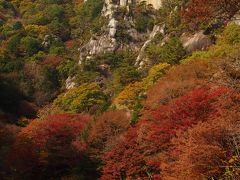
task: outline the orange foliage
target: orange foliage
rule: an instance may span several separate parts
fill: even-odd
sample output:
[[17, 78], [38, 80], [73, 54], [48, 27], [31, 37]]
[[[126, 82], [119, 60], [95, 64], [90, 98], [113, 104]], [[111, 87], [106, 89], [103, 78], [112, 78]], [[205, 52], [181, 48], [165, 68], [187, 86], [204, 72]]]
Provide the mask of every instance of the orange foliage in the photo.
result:
[[[198, 124], [184, 133], [180, 132], [176, 135], [178, 136], [172, 140], [173, 145], [172, 149], [169, 154], [168, 160], [171, 159], [171, 160], [167, 162], [168, 166], [166, 166], [163, 172], [164, 179], [183, 179], [190, 180], [194, 179], [198, 180], [215, 178], [213, 179], [222, 179], [220, 178], [229, 175], [225, 173], [228, 162], [233, 156], [237, 155], [237, 151], [239, 144], [237, 146], [232, 141], [234, 136], [240, 133], [236, 126], [240, 117], [240, 113], [225, 111], [221, 117], [210, 119], [206, 122], [202, 122]], [[240, 176], [233, 172], [235, 178], [236, 179], [240, 178]], [[237, 163], [240, 163], [239, 159]]]
[[69, 49], [70, 49], [79, 44], [80, 43], [75, 40], [69, 40], [64, 43], [66, 48]]
[[206, 81], [211, 78], [216, 71], [217, 71], [217, 67], [216, 66], [211, 64], [206, 60], [196, 60], [180, 66], [174, 67], [162, 78], [151, 88], [148, 90], [147, 94], [147, 98], [144, 105], [144, 113], [147, 114], [147, 111], [156, 109], [159, 105], [166, 104], [172, 100], [173, 99], [179, 97], [183, 95], [189, 91], [202, 85], [202, 84], [206, 84]]
[[103, 113], [100, 117], [98, 117], [94, 123], [89, 135], [88, 143], [90, 148], [91, 154], [97, 157], [101, 156], [103, 152], [104, 152], [113, 147], [117, 144], [117, 137], [123, 132], [127, 130], [130, 125], [130, 116], [127, 112], [122, 110], [117, 110], [119, 111], [112, 111]]
[[45, 65], [49, 65], [55, 67], [56, 67], [60, 64], [63, 59], [62, 57], [55, 55], [50, 55], [46, 57], [41, 64]]

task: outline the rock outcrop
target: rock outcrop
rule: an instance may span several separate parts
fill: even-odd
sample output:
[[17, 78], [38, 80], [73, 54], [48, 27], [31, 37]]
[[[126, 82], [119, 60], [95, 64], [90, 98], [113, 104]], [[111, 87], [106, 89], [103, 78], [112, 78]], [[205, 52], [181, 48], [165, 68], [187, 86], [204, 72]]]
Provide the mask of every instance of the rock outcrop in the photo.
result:
[[[152, 4], [153, 7], [157, 9], [161, 7], [162, 5], [162, 1], [160, 0], [105, 0], [104, 7], [103, 5], [102, 15], [106, 17], [109, 21], [106, 31], [107, 33], [104, 34], [98, 37], [96, 36], [91, 38], [90, 40], [87, 44], [80, 48], [80, 57], [79, 64], [81, 64], [82, 60], [85, 58], [90, 58], [95, 55], [101, 53], [111, 52], [114, 51], [120, 46], [117, 41], [115, 37], [117, 30], [118, 25], [118, 21], [115, 19], [114, 14], [116, 11], [120, 6], [124, 6], [128, 7], [131, 3], [139, 3], [144, 1], [148, 4]], [[144, 44], [141, 50], [138, 58], [136, 64], [140, 65], [140, 59], [141, 61], [142, 54], [146, 47], [151, 41], [155, 36], [160, 29], [160, 27], [159, 26], [155, 26], [147, 41]], [[139, 39], [139, 35], [137, 31], [130, 27], [127, 31], [132, 39], [134, 40]], [[133, 24], [133, 22], [131, 22], [131, 17], [125, 17], [126, 21], [128, 21]]]
[[195, 34], [190, 36], [185, 34], [183, 34], [181, 38], [180, 38], [182, 42], [183, 46], [185, 49], [187, 53], [191, 53], [198, 50], [204, 50], [206, 49], [214, 43], [213, 39], [207, 35], [205, 35], [203, 31], [201, 31]]
[[[101, 36], [93, 36], [88, 43], [80, 48], [80, 55], [79, 64], [82, 64], [82, 60], [85, 59], [89, 59], [98, 54], [103, 53], [109, 52], [113, 52], [119, 48], [119, 47], [123, 48], [128, 46], [128, 47], [132, 46], [132, 48], [135, 48], [133, 44], [129, 43], [128, 45], [124, 45], [117, 42], [116, 37], [115, 38], [118, 28], [118, 23], [119, 23], [114, 16], [115, 13], [120, 6], [127, 6], [134, 1], [130, 0], [121, 0], [117, 1], [109, 0], [105, 0], [105, 2], [102, 11], [102, 16], [106, 17], [107, 20], [108, 18], [108, 24], [105, 28], [104, 26], [104, 31]], [[136, 42], [139, 38], [139, 33], [133, 28], [132, 27], [133, 22], [131, 22], [131, 17], [124, 17], [124, 21], [129, 24], [129, 29], [126, 29], [129, 35], [132, 39], [132, 40]]]
[[240, 12], [238, 13], [233, 17], [232, 21], [237, 24], [240, 25]]
[[66, 79], [65, 84], [66, 89], [69, 89], [67, 90], [74, 88], [76, 84], [74, 81], [75, 79], [75, 77], [70, 77], [70, 76]]
[[139, 1], [144, 1], [148, 4], [150, 4], [154, 7], [152, 8], [159, 9], [161, 6], [162, 8], [162, 0], [141, 0]]
[[[112, 52], [116, 50], [120, 47], [123, 47], [123, 45], [118, 43], [115, 36], [116, 36], [118, 25], [119, 22], [115, 19], [114, 14], [119, 7], [124, 6], [128, 7], [131, 3], [140, 3], [144, 1], [148, 4], [151, 4], [154, 8], [159, 9], [162, 5], [162, 1], [160, 0], [105, 0], [105, 2], [102, 11], [102, 16], [105, 16], [108, 20], [108, 24], [106, 28], [105, 26], [105, 32], [100, 36], [96, 36], [92, 37], [88, 43], [80, 48], [80, 55], [79, 64], [82, 64], [82, 60], [85, 59], [89, 59], [93, 57], [93, 56], [101, 53]], [[155, 26], [153, 30], [149, 35], [149, 37], [142, 47], [139, 44], [137, 48], [136, 42], [140, 39], [141, 35], [130, 25], [128, 30], [127, 31], [132, 39], [136, 43], [129, 43], [128, 45], [124, 45], [124, 46], [129, 47], [136, 49], [141, 49], [138, 57], [136, 61], [136, 65], [141, 65], [144, 63], [140, 60], [142, 60], [142, 56], [146, 47], [152, 40], [158, 32], [163, 30], [158, 26]], [[133, 24], [132, 20], [131, 22], [131, 17], [124, 17], [125, 21], [126, 21], [130, 24]]]
[[118, 21], [113, 18], [111, 19], [110, 20], [108, 25], [109, 31], [109, 37], [114, 38], [117, 30]]
[[[131, 4], [132, 3], [136, 3], [147, 2], [145, 3], [153, 6], [153, 8], [158, 9], [161, 7], [162, 7], [162, 0], [105, 0], [105, 4], [116, 4], [120, 6], [127, 6]], [[86, 3], [86, 0], [85, 1]]]
[[117, 43], [115, 38], [112, 38], [108, 35], [103, 35], [105, 36], [93, 37], [92, 37], [88, 43], [80, 49], [80, 57], [79, 64], [81, 64], [83, 59], [85, 58], [89, 59], [93, 57], [95, 55], [102, 53], [110, 52], [115, 51], [115, 50], [117, 47]]
[[143, 58], [145, 50], [147, 47], [152, 41], [158, 33], [164, 34], [164, 26], [160, 27], [159, 25], [155, 25], [152, 31], [149, 36], [149, 38], [145, 42], [141, 48], [138, 56], [135, 63], [135, 66], [139, 66], [141, 68], [145, 63]]

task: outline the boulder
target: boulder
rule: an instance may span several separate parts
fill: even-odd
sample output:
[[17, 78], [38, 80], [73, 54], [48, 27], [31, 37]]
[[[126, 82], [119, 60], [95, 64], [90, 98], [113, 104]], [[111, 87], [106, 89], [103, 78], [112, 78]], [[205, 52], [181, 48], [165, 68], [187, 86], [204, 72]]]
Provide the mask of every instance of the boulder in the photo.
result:
[[233, 22], [239, 25], [240, 25], [240, 12], [233, 17]]
[[162, 0], [140, 0], [140, 2], [144, 1], [148, 4], [151, 4], [152, 5], [154, 9], [158, 9], [162, 7]]
[[114, 0], [116, 1], [112, 0], [105, 0], [105, 4], [107, 5], [111, 4], [115, 4], [121, 6], [127, 6], [132, 3], [135, 2], [137, 3], [146, 2], [146, 4], [150, 4], [154, 7], [152, 8], [159, 9], [161, 6], [162, 8], [162, 0], [134, 0], [136, 1], [132, 0]]
[[193, 35], [189, 35], [191, 36], [184, 34], [180, 37], [182, 38], [180, 38], [184, 48], [185, 49], [187, 53], [191, 53], [198, 50], [205, 50], [214, 43], [214, 40], [209, 36], [204, 34], [203, 31], [201, 31]]
[[70, 76], [66, 79], [65, 86], [67, 90], [74, 88], [76, 85], [77, 84], [73, 81], [75, 81], [75, 77], [70, 77]]

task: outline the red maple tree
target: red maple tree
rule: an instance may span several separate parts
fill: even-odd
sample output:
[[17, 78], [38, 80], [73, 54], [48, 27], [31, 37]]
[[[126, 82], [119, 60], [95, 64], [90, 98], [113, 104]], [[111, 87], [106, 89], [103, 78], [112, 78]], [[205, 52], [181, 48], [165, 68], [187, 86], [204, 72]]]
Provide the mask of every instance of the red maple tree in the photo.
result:
[[86, 125], [91, 119], [89, 116], [83, 115], [79, 115], [61, 114], [59, 115], [54, 115], [50, 116], [43, 120], [35, 120], [30, 123], [27, 127], [22, 129], [22, 130], [17, 137], [15, 143], [9, 156], [9, 161], [8, 165], [10, 169], [17, 175], [21, 177], [32, 177], [35, 175], [43, 176], [48, 174], [47, 172], [51, 171], [52, 176], [57, 176], [63, 173], [75, 165], [81, 159], [81, 155], [75, 149], [73, 142], [80, 136], [84, 129]]

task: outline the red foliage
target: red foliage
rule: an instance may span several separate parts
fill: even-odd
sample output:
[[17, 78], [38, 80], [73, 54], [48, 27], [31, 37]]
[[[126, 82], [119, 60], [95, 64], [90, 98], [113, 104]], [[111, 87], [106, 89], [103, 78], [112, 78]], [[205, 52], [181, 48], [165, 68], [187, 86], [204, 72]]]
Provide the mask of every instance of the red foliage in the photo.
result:
[[15, 139], [20, 130], [20, 128], [14, 125], [11, 125], [0, 123], [0, 162], [1, 160], [0, 167], [0, 178], [2, 178], [1, 175], [3, 175], [5, 172], [5, 163], [7, 155], [8, 152], [14, 142]]
[[102, 170], [103, 176], [100, 178], [104, 180], [115, 179], [124, 179], [127, 177], [131, 177], [132, 179], [136, 179], [139, 177], [143, 178], [149, 177], [147, 173], [148, 169], [146, 165], [146, 161], [144, 156], [141, 152], [141, 150], [138, 145], [137, 132], [140, 127], [135, 127], [130, 129], [129, 129], [117, 146], [103, 156], [103, 159], [106, 164], [103, 168], [103, 172]]
[[60, 114], [62, 115], [54, 115], [50, 116], [44, 120], [35, 120], [29, 124], [25, 129], [24, 127], [17, 137], [11, 153], [9, 157], [9, 164], [10, 168], [15, 170], [13, 171], [19, 175], [32, 176], [38, 174], [43, 176], [47, 171], [54, 171], [50, 174], [60, 174], [65, 171], [70, 167], [74, 165], [80, 156], [76, 151], [72, 143], [76, 140], [77, 137], [81, 135], [87, 123], [89, 122], [90, 116], [78, 115]]
[[[137, 125], [138, 126], [132, 128], [127, 131], [122, 140], [117, 146], [103, 156], [103, 159], [106, 164], [103, 168], [103, 174], [102, 179], [117, 179], [125, 177], [135, 179], [140, 178], [159, 177], [161, 171], [160, 167], [162, 163], [163, 158], [171, 146], [170, 140], [176, 136], [178, 130], [184, 131], [191, 127], [199, 122], [207, 120], [209, 118], [215, 118], [220, 116], [220, 111], [228, 106], [228, 108], [232, 106], [231, 102], [228, 97], [231, 91], [223, 87], [206, 87], [197, 89], [169, 103], [169, 104], [160, 106], [157, 110], [153, 111], [151, 116], [148, 121], [141, 120]], [[221, 101], [225, 102], [223, 107]]]
[[201, 25], [199, 24], [203, 23], [207, 24], [215, 19], [223, 20], [227, 20], [231, 19], [239, 9], [240, 8], [240, 4], [239, 0], [190, 0], [185, 9], [184, 9], [182, 14], [184, 21], [188, 23], [192, 23], [196, 25]]
[[66, 48], [69, 49], [70, 49], [79, 44], [80, 43], [75, 40], [69, 40], [64, 43]]

